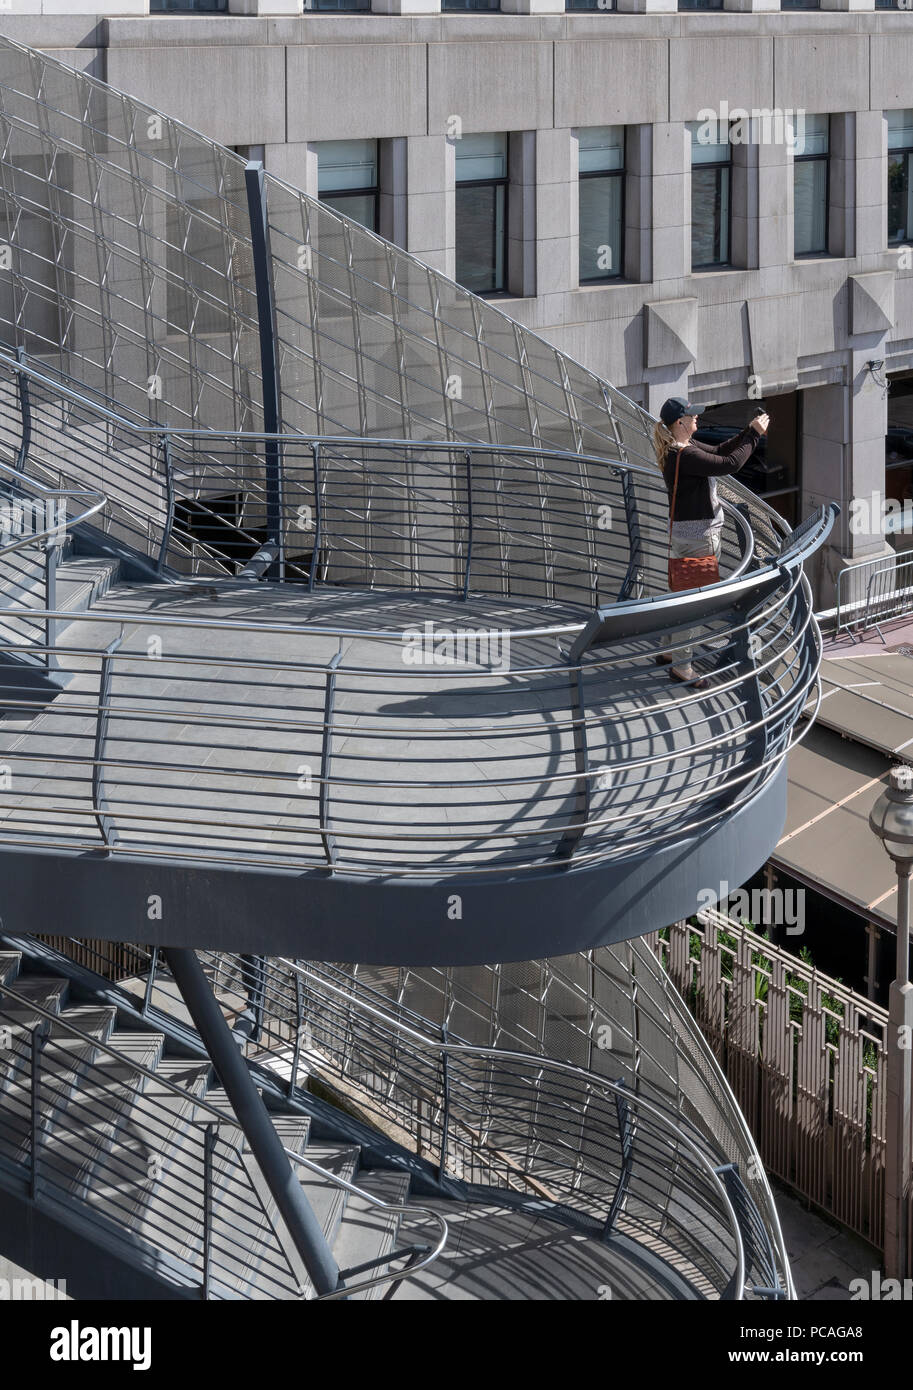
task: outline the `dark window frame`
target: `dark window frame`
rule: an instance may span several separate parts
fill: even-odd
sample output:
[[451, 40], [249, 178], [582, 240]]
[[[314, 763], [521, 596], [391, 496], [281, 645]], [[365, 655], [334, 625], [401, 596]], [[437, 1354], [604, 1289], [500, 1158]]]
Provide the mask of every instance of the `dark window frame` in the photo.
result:
[[[712, 169], [719, 171], [728, 170], [728, 186], [726, 220], [726, 244], [727, 256], [724, 260], [695, 264], [692, 259], [691, 273], [704, 273], [734, 268], [732, 262], [732, 203], [733, 163], [731, 138], [727, 138], [726, 147], [728, 154], [725, 160], [706, 161], [696, 165], [692, 162], [690, 171], [692, 182], [691, 235], [691, 246], [693, 254], [694, 213], [693, 192], [693, 179], [696, 171]], [[731, 137], [731, 122], [727, 129]]]
[[[887, 180], [890, 181], [890, 166], [893, 158], [901, 157], [908, 161], [906, 167], [907, 189], [907, 200], [909, 205], [910, 193], [910, 186], [913, 181], [913, 143], [906, 146], [893, 148], [888, 145], [887, 154]], [[892, 246], [907, 245], [913, 237], [913, 228], [906, 228], [904, 235], [897, 237], [891, 237], [889, 226], [887, 245]], [[886, 203], [890, 210], [890, 189], [889, 181], [886, 190]]]
[[373, 218], [370, 226], [359, 219], [349, 218], [355, 223], [378, 235], [380, 224], [380, 197], [381, 193], [380, 174], [380, 141], [374, 138], [376, 176], [374, 185], [328, 191], [323, 193], [319, 192], [319, 150], [318, 154], [318, 188], [317, 201], [343, 216], [347, 217], [344, 207], [337, 206], [337, 202], [349, 199], [370, 197], [373, 201]]
[[[826, 154], [811, 154], [793, 155], [794, 170], [793, 249], [793, 260], [799, 260], [820, 258], [831, 255], [830, 199], [831, 171], [831, 127], [830, 114], [827, 113], [827, 131], [828, 145]], [[824, 220], [825, 234], [825, 245], [823, 250], [815, 249], [803, 252], [795, 251], [795, 164], [813, 162], [825, 162], [825, 189], [824, 196], [825, 216]]]
[[[508, 293], [509, 275], [508, 257], [509, 253], [510, 164], [509, 157], [510, 133], [507, 137], [508, 147], [507, 167], [504, 175], [497, 178], [474, 179], [468, 180], [456, 178], [455, 183], [455, 195], [462, 189], [485, 187], [504, 189], [501, 241], [502, 284], [486, 291], [470, 291], [482, 298], [486, 298]], [[496, 219], [492, 229], [492, 262], [497, 267], [498, 259], [498, 241], [497, 224]]]
[[627, 126], [625, 126], [622, 144], [622, 169], [583, 171], [578, 171], [578, 222], [579, 220], [579, 208], [580, 184], [585, 180], [597, 178], [616, 178], [621, 180], [620, 215], [620, 240], [618, 261], [619, 269], [614, 273], [603, 273], [592, 276], [582, 277], [579, 273], [579, 252], [578, 256], [578, 285], [602, 284], [624, 279], [626, 214], [627, 154]]

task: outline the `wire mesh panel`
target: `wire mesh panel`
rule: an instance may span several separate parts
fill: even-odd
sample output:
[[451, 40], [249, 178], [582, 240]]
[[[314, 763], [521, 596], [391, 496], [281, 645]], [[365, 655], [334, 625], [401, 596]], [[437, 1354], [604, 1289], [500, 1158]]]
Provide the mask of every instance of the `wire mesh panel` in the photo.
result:
[[[220, 429], [261, 428], [262, 393], [253, 255], [244, 160], [142, 104], [40, 54], [5, 41], [0, 44], [0, 241], [9, 247], [7, 267], [0, 270], [0, 333], [8, 344], [41, 356], [84, 385], [152, 422]], [[495, 308], [326, 206], [268, 175], [264, 181], [270, 244], [268, 271], [275, 315], [283, 426], [289, 431], [401, 438], [455, 438], [513, 446], [527, 443], [652, 465], [648, 417], [636, 405]]]

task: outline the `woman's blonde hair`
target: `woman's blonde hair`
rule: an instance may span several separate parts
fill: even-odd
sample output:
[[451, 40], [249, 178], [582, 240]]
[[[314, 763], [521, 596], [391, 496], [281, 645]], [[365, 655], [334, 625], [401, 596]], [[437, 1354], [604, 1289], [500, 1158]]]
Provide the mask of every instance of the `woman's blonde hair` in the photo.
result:
[[663, 422], [657, 419], [653, 431], [653, 444], [658, 464], [662, 471], [667, 457], [676, 442], [674, 436]]

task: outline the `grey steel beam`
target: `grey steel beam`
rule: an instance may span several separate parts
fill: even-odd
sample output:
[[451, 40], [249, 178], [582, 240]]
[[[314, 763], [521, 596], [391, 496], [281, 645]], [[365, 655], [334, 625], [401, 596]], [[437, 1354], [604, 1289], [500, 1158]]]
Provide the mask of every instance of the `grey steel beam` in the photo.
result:
[[244, 1059], [215, 998], [195, 953], [191, 948], [167, 948], [168, 963], [202, 1041], [216, 1069], [253, 1154], [318, 1294], [333, 1292], [339, 1287], [339, 1270], [322, 1229], [297, 1179]]
[[[276, 321], [272, 282], [269, 232], [263, 166], [260, 161], [250, 161], [245, 170], [258, 318], [262, 387], [263, 427], [266, 434], [278, 434], [281, 430], [281, 394], [276, 336]], [[266, 485], [267, 538], [278, 546], [278, 559], [269, 572], [270, 578], [282, 578], [284, 569], [282, 457], [280, 443], [275, 439], [265, 441], [264, 450]]]

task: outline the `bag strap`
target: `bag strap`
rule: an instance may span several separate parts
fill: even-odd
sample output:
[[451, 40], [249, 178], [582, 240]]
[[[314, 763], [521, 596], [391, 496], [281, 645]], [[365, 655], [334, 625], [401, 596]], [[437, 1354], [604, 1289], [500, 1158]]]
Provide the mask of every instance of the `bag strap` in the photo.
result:
[[681, 448], [676, 448], [676, 461], [673, 491], [669, 517], [669, 551], [671, 556], [671, 529], [674, 519], [677, 490], [678, 483]]

